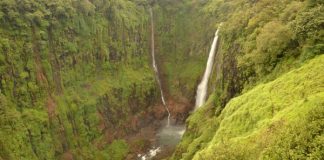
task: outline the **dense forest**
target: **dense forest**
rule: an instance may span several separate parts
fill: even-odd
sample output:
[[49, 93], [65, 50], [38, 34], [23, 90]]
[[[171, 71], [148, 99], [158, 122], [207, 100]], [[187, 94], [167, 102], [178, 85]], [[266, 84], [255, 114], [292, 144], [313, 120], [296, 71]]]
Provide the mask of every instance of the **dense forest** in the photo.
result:
[[[155, 142], [156, 136], [168, 114], [161, 102], [161, 93], [165, 93], [167, 105], [171, 113], [172, 125], [185, 124], [186, 130], [177, 146], [152, 159], [202, 159], [324, 159], [324, 4], [322, 0], [57, 0], [53, 1], [41, 0], [0, 0], [0, 160], [31, 159], [61, 159], [65, 160], [80, 159], [108, 159], [112, 160], [131, 159], [144, 159], [139, 156], [146, 153]], [[203, 75], [211, 43], [217, 28], [219, 28], [219, 40], [208, 88], [209, 97], [204, 105], [195, 110], [194, 106], [197, 86]], [[156, 59], [159, 72], [157, 77], [152, 66], [151, 43], [155, 46]], [[161, 80], [161, 91], [156, 78]], [[154, 14], [150, 18], [150, 8]]]
[[[1, 159], [68, 159], [72, 157], [76, 159], [123, 159], [129, 151], [128, 145], [123, 138], [137, 130], [137, 124], [131, 124], [131, 122], [146, 116], [145, 114], [154, 103], [157, 95], [155, 83], [149, 59], [147, 2], [143, 1], [132, 2], [128, 1], [103, 0], [93, 1], [83, 0], [79, 1], [63, 0], [56, 1], [36, 0], [5, 0], [0, 2], [1, 31], [0, 79], [1, 101], [0, 124], [1, 128], [0, 137]], [[143, 142], [140, 138], [137, 143], [141, 146]]]

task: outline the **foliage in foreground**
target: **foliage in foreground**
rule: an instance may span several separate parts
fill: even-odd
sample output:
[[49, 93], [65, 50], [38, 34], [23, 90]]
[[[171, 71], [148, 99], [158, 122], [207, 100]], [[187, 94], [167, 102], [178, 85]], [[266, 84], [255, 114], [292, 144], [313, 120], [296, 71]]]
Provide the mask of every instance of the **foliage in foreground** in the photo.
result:
[[173, 159], [252, 159], [303, 159], [307, 158], [316, 159], [320, 159], [324, 157], [323, 147], [324, 129], [324, 72], [324, 56], [320, 56], [315, 58], [300, 68], [294, 70], [282, 76], [275, 80], [265, 84], [261, 84], [240, 96], [232, 99], [226, 106], [219, 116], [217, 116], [218, 112], [214, 110], [212, 102], [216, 97], [212, 97], [206, 105], [189, 118], [188, 123], [188, 131], [185, 135], [177, 150], [181, 154], [175, 153]]

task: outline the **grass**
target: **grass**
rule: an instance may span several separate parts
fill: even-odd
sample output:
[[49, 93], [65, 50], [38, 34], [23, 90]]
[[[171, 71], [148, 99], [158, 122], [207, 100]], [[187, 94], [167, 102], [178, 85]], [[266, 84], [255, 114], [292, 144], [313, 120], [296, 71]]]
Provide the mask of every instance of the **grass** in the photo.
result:
[[175, 153], [174, 158], [193, 159], [279, 159], [284, 157], [296, 159], [313, 158], [323, 157], [323, 143], [324, 87], [324, 55], [315, 58], [306, 64], [299, 68], [295, 69], [268, 83], [259, 85], [240, 96], [232, 99], [226, 106], [219, 117], [213, 115], [213, 108], [212, 100], [218, 97], [212, 96], [204, 107], [200, 109], [190, 117], [189, 122], [188, 131], [185, 135], [183, 140], [178, 147], [178, 150], [188, 148], [181, 156]]

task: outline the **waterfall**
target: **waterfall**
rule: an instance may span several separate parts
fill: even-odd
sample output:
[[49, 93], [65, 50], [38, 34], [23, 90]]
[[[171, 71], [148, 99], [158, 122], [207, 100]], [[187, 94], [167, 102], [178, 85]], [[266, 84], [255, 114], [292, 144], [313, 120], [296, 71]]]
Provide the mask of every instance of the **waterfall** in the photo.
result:
[[167, 124], [169, 127], [170, 123], [170, 117], [171, 115], [167, 105], [165, 101], [164, 94], [162, 89], [162, 85], [159, 76], [159, 74], [157, 66], [155, 59], [155, 46], [154, 29], [154, 21], [153, 12], [152, 8], [150, 8], [151, 24], [151, 49], [152, 59], [152, 63], [156, 78], [157, 81], [159, 86], [161, 97], [162, 102], [168, 114]]
[[209, 55], [205, 72], [202, 80], [198, 87], [197, 91], [196, 100], [195, 108], [197, 108], [201, 106], [205, 103], [206, 99], [208, 83], [209, 79], [212, 70], [213, 62], [214, 64], [215, 51], [217, 47], [218, 37], [219, 28], [218, 28], [215, 34], [215, 35], [210, 51]]

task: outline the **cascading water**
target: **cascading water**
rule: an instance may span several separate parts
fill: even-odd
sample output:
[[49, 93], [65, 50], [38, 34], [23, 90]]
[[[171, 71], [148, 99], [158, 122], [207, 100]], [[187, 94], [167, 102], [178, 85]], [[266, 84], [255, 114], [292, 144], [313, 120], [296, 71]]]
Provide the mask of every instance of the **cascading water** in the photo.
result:
[[[166, 148], [174, 147], [180, 140], [185, 131], [185, 125], [170, 125], [170, 113], [167, 105], [165, 101], [164, 95], [161, 82], [159, 78], [159, 74], [157, 66], [155, 59], [154, 28], [153, 10], [150, 7], [151, 25], [151, 45], [152, 63], [157, 81], [160, 89], [161, 97], [162, 102], [168, 114], [168, 119], [167, 126], [163, 127], [158, 131], [157, 135], [157, 142], [147, 153], [143, 155], [139, 154], [138, 157], [141, 160], [147, 160], [152, 159], [155, 157]], [[205, 102], [207, 89], [208, 80], [211, 73], [212, 68], [215, 55], [215, 51], [217, 46], [218, 36], [218, 29], [215, 34], [215, 37], [210, 51], [206, 69], [204, 76], [201, 82], [198, 87], [196, 101], [196, 108], [201, 106]]]
[[[139, 154], [138, 157], [142, 160], [148, 160], [153, 158], [166, 147], [173, 147], [177, 145], [185, 131], [185, 125], [180, 125], [176, 126], [176, 125], [169, 126], [169, 122], [170, 114], [168, 109], [165, 103], [162, 89], [161, 88], [161, 84], [158, 75], [158, 70], [155, 62], [154, 43], [154, 31], [153, 14], [152, 9], [150, 10], [151, 14], [152, 37], [152, 48], [153, 66], [157, 79], [160, 88], [162, 101], [166, 108], [169, 114], [168, 119], [168, 126], [161, 128], [157, 135], [158, 144], [153, 147], [149, 151], [149, 152], [143, 155]], [[215, 35], [209, 55], [205, 72], [202, 80], [198, 87], [197, 91], [196, 102], [196, 108], [200, 107], [204, 103], [205, 103], [207, 91], [207, 86], [209, 78], [211, 73], [215, 55], [216, 48], [217, 48], [218, 37], [218, 33], [219, 29], [218, 29], [215, 34]]]
[[198, 87], [197, 91], [196, 100], [195, 108], [198, 108], [204, 104], [206, 100], [207, 90], [208, 83], [214, 61], [215, 53], [216, 53], [215, 51], [217, 47], [218, 37], [219, 28], [218, 28], [215, 34], [215, 35], [211, 48], [209, 55], [205, 72], [202, 80]]
[[165, 101], [164, 94], [162, 89], [162, 85], [159, 76], [159, 74], [157, 66], [155, 59], [155, 45], [154, 28], [154, 19], [153, 12], [152, 8], [150, 8], [151, 24], [151, 48], [152, 60], [152, 64], [155, 72], [156, 78], [157, 81], [159, 86], [161, 97], [162, 102], [165, 107], [166, 110], [168, 114], [167, 122], [167, 126], [171, 125], [170, 124], [170, 117], [171, 115], [167, 105]]
[[[161, 97], [162, 102], [168, 114], [167, 122], [167, 126], [163, 128], [172, 129], [173, 127], [174, 126], [170, 126], [170, 118], [171, 114], [170, 113], [167, 105], [165, 101], [164, 95], [161, 82], [159, 78], [159, 74], [157, 66], [155, 59], [155, 46], [154, 27], [154, 21], [153, 12], [152, 8], [150, 8], [151, 24], [151, 45], [152, 63], [155, 74], [155, 76], [159, 86]], [[155, 147], [154, 145], [149, 151], [149, 152], [143, 155], [139, 154], [138, 156], [140, 160], [147, 160], [151, 159], [156, 156], [160, 151], [161, 153], [161, 146]], [[161, 136], [164, 137], [166, 136]]]

